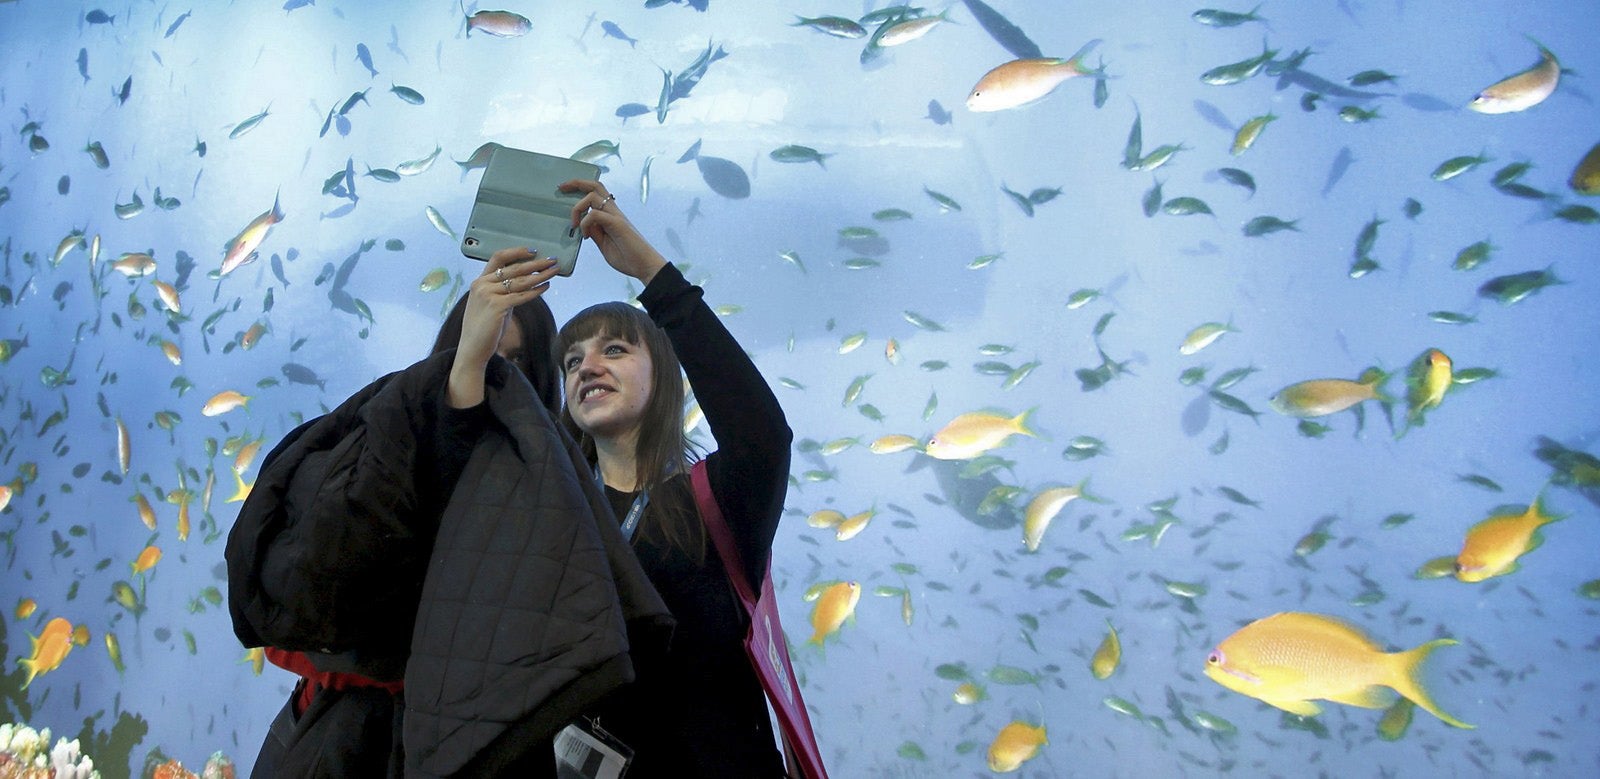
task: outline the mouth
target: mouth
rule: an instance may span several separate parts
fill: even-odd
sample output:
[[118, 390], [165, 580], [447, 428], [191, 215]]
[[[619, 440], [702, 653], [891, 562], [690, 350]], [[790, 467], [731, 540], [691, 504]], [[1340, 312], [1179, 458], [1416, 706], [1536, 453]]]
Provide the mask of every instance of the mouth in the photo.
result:
[[590, 384], [582, 389], [579, 394], [579, 403], [586, 403], [593, 399], [617, 391], [613, 388], [603, 384]]

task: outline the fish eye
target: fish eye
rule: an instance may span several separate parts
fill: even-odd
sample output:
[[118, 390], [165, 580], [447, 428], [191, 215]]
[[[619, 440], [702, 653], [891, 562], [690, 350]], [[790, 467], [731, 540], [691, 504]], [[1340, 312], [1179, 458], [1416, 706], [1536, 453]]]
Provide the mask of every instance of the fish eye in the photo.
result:
[[1208, 665], [1220, 665], [1223, 660], [1222, 652], [1214, 650], [1208, 654], [1207, 661]]

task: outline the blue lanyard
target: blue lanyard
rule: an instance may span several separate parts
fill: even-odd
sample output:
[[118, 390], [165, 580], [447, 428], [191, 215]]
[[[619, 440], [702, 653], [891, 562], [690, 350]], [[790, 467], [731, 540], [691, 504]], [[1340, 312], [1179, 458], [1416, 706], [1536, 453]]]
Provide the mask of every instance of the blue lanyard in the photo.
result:
[[[639, 522], [645, 509], [649, 503], [649, 495], [648, 490], [642, 490], [636, 497], [621, 526], [621, 530], [626, 540], [631, 543]], [[603, 493], [606, 487], [601, 474], [597, 467], [594, 476]]]

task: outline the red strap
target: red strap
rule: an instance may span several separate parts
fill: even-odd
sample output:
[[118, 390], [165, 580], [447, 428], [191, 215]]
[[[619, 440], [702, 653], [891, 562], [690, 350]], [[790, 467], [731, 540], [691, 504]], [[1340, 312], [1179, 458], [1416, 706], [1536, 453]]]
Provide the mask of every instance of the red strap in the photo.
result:
[[690, 475], [697, 506], [709, 534], [719, 553], [736, 593], [743, 603], [746, 612], [754, 615], [757, 599], [745, 577], [747, 569], [743, 566], [736, 543], [711, 489], [705, 459], [692, 464]]
[[403, 690], [403, 682], [398, 680], [389, 682], [379, 681], [356, 673], [325, 672], [317, 670], [305, 653], [266, 646], [264, 653], [266, 659], [279, 667], [296, 674], [307, 681], [301, 692], [301, 698], [297, 702], [297, 714], [302, 712], [319, 689], [341, 690], [359, 687], [382, 689], [392, 694], [397, 694]]

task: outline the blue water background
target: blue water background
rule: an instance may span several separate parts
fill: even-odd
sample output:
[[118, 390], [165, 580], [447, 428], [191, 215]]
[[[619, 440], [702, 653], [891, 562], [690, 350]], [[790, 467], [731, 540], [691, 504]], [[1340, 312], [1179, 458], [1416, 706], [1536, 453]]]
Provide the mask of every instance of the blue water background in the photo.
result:
[[[88, 626], [93, 639], [25, 690], [31, 723], [73, 735], [91, 715], [103, 731], [125, 710], [149, 722], [133, 764], [155, 747], [195, 768], [220, 749], [246, 770], [294, 679], [270, 666], [256, 677], [222, 610], [198, 600], [203, 587], [222, 586], [222, 538], [235, 516], [229, 457], [206, 458], [204, 441], [246, 433], [268, 441], [427, 351], [451, 289], [417, 291], [435, 266], [469, 279], [478, 268], [423, 216], [432, 204], [457, 232], [465, 225], [478, 175], [453, 166], [486, 140], [564, 155], [602, 138], [621, 145], [603, 180], [644, 234], [699, 284], [776, 390], [799, 443], [772, 572], [819, 739], [835, 776], [983, 774], [986, 746], [1013, 719], [1047, 726], [1050, 741], [1024, 775], [1472, 775], [1585, 775], [1600, 771], [1595, 695], [1598, 610], [1575, 589], [1599, 575], [1597, 507], [1572, 489], [1546, 488], [1549, 508], [1566, 516], [1516, 574], [1479, 585], [1411, 578], [1422, 562], [1458, 551], [1465, 530], [1502, 504], [1528, 503], [1552, 475], [1531, 453], [1536, 435], [1595, 452], [1596, 231], [1490, 187], [1492, 171], [1515, 160], [1534, 163], [1523, 183], [1584, 203], [1564, 182], [1595, 140], [1598, 6], [1587, 2], [1265, 2], [1266, 24], [1214, 30], [1188, 18], [1201, 3], [991, 3], [1053, 57], [1101, 38], [1110, 99], [1097, 110], [1090, 78], [1070, 81], [1029, 107], [980, 115], [962, 106], [978, 77], [1011, 57], [957, 2], [947, 23], [863, 68], [854, 42], [790, 25], [796, 15], [865, 13], [858, 4], [712, 2], [704, 14], [681, 5], [510, 3], [534, 23], [524, 38], [463, 37], [457, 4], [321, 3], [287, 12], [274, 2], [102, 6], [114, 24], [86, 24], [88, 6], [27, 0], [0, 5], [0, 187], [1, 280], [16, 296], [0, 313], [0, 337], [29, 339], [0, 376], [0, 482], [37, 462], [40, 476], [4, 511], [7, 672], [51, 616]], [[1244, 623], [1286, 609], [1341, 616], [1397, 649], [1452, 635], [1429, 669], [1436, 699], [1477, 731], [1455, 730], [1422, 711], [1403, 741], [1377, 741], [1378, 711], [1326, 704], [1327, 737], [1283, 727], [1282, 712], [1219, 687], [1200, 673], [1208, 650]], [[1405, 366], [1428, 347], [1499, 376], [1452, 390], [1422, 426], [1397, 439], [1373, 406], [1361, 434], [1347, 412], [1314, 440], [1266, 404], [1286, 384], [1383, 367], [1402, 396]], [[993, 452], [1013, 463], [976, 480], [912, 452], [875, 456], [864, 445], [889, 432], [925, 439], [958, 414], [984, 408], [1024, 413], [1035, 432]], [[1199, 82], [1201, 71], [1259, 54], [1264, 40], [1283, 55], [1310, 46], [1304, 71], [1334, 82], [1373, 67], [1399, 75], [1370, 97], [1299, 106], [1306, 87], [1264, 75], [1224, 88]], [[97, 301], [82, 248], [53, 268], [49, 256], [73, 229], [102, 239], [101, 264], [149, 248], [170, 283], [180, 249], [196, 259], [174, 332], [149, 282], [110, 274]], [[1487, 117], [1462, 108], [1478, 90], [1536, 61], [1527, 34], [1575, 71], [1545, 103], [1523, 113]], [[590, 248], [546, 296], [560, 321], [590, 303], [637, 293]], [[865, 585], [855, 618], [820, 650], [811, 645], [805, 588], [833, 578]], [[1071, 503], [1028, 555], [1016, 519], [1036, 490], [1084, 480], [1107, 504]], [[130, 498], [218, 473], [209, 513], [194, 503], [194, 533], [178, 541], [175, 505], [156, 501], [158, 531], [145, 530]], [[261, 244], [261, 259], [214, 283], [224, 244], [278, 198], [286, 217]], [[432, 169], [392, 185], [361, 176], [354, 209], [320, 189], [351, 158], [357, 173], [425, 156], [443, 147]], [[985, 683], [988, 699], [962, 707], [934, 668], [960, 662], [980, 678], [999, 663], [1036, 673], [1038, 684]], [[749, 172], [748, 199], [718, 196], [680, 155], [694, 143]], [[1507, 307], [1474, 293], [1490, 276], [1551, 267], [1564, 282]], [[108, 599], [147, 542], [163, 548], [138, 621]], [[729, 52], [657, 123], [662, 70], [682, 71], [710, 42]], [[1147, 152], [1166, 142], [1189, 147], [1152, 174], [1118, 167], [1137, 106]], [[342, 288], [369, 306], [373, 323], [333, 307], [320, 274], [374, 240]], [[1207, 201], [1215, 216], [1142, 215], [1151, 183]], [[1175, 524], [1158, 544], [1121, 539], [1150, 503], [1174, 497]], [[1229, 391], [1264, 414], [1256, 421], [1199, 398], [1226, 369], [1259, 369]], [[1108, 618], [1122, 634], [1124, 665], [1106, 682], [1086, 670]], [[878, 516], [846, 543], [803, 521], [822, 507]], [[1190, 731], [1168, 709], [1168, 694], [1239, 727], [1230, 738]], [[1098, 345], [1129, 372], [1086, 392], [1073, 372], [1101, 364], [1091, 329], [1110, 312]], [[1349, 278], [1357, 233], [1376, 216], [1378, 272]], [[132, 432], [133, 472], [117, 483], [114, 422], [97, 408], [98, 393]], [[1238, 328], [1193, 357], [1176, 349], [1190, 328], [1211, 320]], [[1244, 156], [1229, 156], [1234, 127], [1269, 110], [1278, 117]], [[1483, 151], [1492, 162], [1446, 183], [1428, 176], [1442, 160]], [[972, 368], [984, 360], [1040, 364], [1014, 388]], [[1298, 220], [1299, 231], [1247, 239], [1239, 226], [1263, 213]], [[247, 408], [207, 419], [201, 404], [226, 388], [255, 396]], [[330, 109], [364, 88], [346, 134], [317, 134]], [[1477, 271], [1451, 270], [1457, 251], [1484, 238], [1499, 248]], [[776, 163], [767, 153], [788, 143], [828, 152], [825, 165]], [[1008, 507], [984, 516], [970, 508], [998, 483], [1024, 488]], [[1294, 543], [1330, 515], [1328, 546], [1295, 565]], [[1061, 453], [1080, 434], [1105, 440], [1108, 455], [1073, 463]], [[1062, 189], [1029, 218], [1002, 190]], [[1163, 587], [1166, 579], [1207, 585], [1192, 614]], [[221, 348], [259, 319], [272, 328], [251, 351]], [[898, 597], [874, 597], [876, 586], [909, 587], [915, 611], [908, 627]], [[1132, 700], [1161, 726], [1112, 712], [1107, 695]], [[1255, 176], [1253, 197], [1214, 173], [1231, 165]], [[1356, 125], [1336, 118], [1341, 105], [1379, 109], [1380, 119]], [[19, 130], [32, 119], [52, 147], [33, 156]], [[311, 367], [326, 387], [288, 383], [287, 362]], [[118, 633], [128, 670], [114, 671], [101, 638]], [[72, 384], [51, 390], [38, 377], [71, 361]], [[877, 228], [881, 243], [841, 241], [848, 226]], [[138, 192], [145, 212], [123, 221], [111, 209]], [[427, 103], [410, 106], [388, 91], [393, 82], [421, 91]], [[1476, 315], [1465, 327], [1430, 321], [1435, 309]], [[99, 171], [81, 148], [102, 142], [112, 165]], [[184, 364], [171, 366], [151, 338], [178, 343]], [[1105, 295], [1076, 311], [1065, 300], [1082, 287]], [[861, 444], [826, 457], [814, 445], [846, 437]], [[171, 436], [152, 421], [165, 408], [183, 416]], [[36, 598], [38, 613], [20, 621], [10, 610], [21, 597]], [[1180, 372], [1208, 365], [1206, 384], [1181, 386]], [[600, 32], [608, 19], [639, 41], [634, 47]], [[952, 196], [962, 209], [943, 213], [923, 188]], [[230, 129], [265, 109], [262, 124], [230, 141]], [[183, 202], [170, 212], [152, 205], [154, 187]], [[636, 101], [653, 112], [622, 121], [614, 109]], [[948, 125], [927, 119], [931, 99], [954, 114]], [[1357, 608], [1366, 577], [1385, 599]], [[371, 49], [376, 78], [355, 60], [357, 42]], [[1503, 494], [1459, 480], [1466, 473], [1492, 478]], [[910, 210], [912, 220], [875, 222], [884, 208]], [[68, 417], [41, 438], [38, 428], [58, 408]], [[136, 322], [126, 311], [130, 292], [149, 310]], [[852, 380], [869, 375], [858, 399], [842, 402]], [[1399, 511], [1416, 517], [1394, 530], [1379, 523]], [[1414, 221], [1400, 211], [1408, 196], [1425, 207]], [[843, 263], [863, 255], [882, 265], [853, 271]], [[863, 331], [865, 344], [842, 354], [841, 341]], [[226, 305], [204, 340], [201, 320]], [[1225, 485], [1261, 504], [1230, 502]], [[651, 156], [648, 203], [639, 179]], [[111, 94], [133, 76], [125, 105]]]

